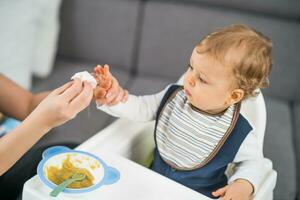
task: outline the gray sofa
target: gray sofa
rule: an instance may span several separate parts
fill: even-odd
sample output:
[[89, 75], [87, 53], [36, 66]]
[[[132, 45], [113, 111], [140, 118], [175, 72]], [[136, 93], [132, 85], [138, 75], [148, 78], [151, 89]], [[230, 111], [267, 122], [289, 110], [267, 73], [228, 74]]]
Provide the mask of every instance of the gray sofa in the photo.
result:
[[[299, 188], [300, 178], [300, 91], [298, 87], [300, 83], [300, 57], [298, 53], [300, 49], [300, 2], [293, 0], [255, 0], [251, 1], [233, 0], [229, 1], [221, 0], [168, 0], [162, 1], [146, 0], [64, 0], [61, 9], [61, 31], [58, 52], [54, 69], [51, 75], [44, 79], [34, 79], [33, 91], [41, 91], [47, 89], [52, 89], [64, 83], [73, 73], [84, 70], [91, 70], [95, 64], [110, 63], [113, 74], [118, 77], [121, 84], [133, 94], [150, 94], [161, 90], [168, 84], [177, 80], [184, 71], [193, 47], [204, 36], [217, 28], [234, 23], [244, 23], [257, 29], [272, 38], [274, 45], [274, 64], [270, 79], [271, 87], [263, 91], [267, 109], [267, 125], [264, 150], [265, 156], [273, 161], [274, 168], [278, 173], [278, 179], [274, 194], [274, 199], [283, 200], [296, 199], [297, 193], [300, 200]], [[43, 138], [40, 144], [53, 144], [59, 142], [70, 142], [81, 143], [112, 122], [113, 118], [95, 109], [95, 106], [90, 106], [73, 120], [54, 130]]]

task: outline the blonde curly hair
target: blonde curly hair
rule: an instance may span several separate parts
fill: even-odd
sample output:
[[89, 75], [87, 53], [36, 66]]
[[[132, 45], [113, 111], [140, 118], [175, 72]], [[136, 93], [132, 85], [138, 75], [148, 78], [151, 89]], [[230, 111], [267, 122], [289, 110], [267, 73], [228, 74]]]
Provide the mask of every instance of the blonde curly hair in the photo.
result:
[[268, 87], [269, 83], [268, 76], [272, 66], [272, 43], [270, 39], [254, 29], [242, 24], [236, 24], [223, 28], [211, 33], [202, 39], [200, 43], [196, 45], [196, 51], [199, 53], [206, 53], [219, 61], [223, 65], [231, 67], [237, 81], [232, 85], [244, 91], [244, 95], [243, 99], [247, 98], [251, 96], [255, 96], [258, 94], [257, 89]]

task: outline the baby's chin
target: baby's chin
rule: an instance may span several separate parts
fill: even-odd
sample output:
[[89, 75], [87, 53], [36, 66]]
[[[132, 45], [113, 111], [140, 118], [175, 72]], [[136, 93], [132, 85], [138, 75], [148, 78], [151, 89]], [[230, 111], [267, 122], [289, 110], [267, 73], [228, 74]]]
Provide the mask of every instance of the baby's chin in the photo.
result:
[[209, 109], [203, 105], [199, 105], [199, 103], [197, 104], [194, 102], [192, 97], [191, 96], [187, 96], [187, 100], [190, 105], [194, 108], [195, 108], [201, 111], [209, 113]]
[[193, 96], [188, 90], [187, 92], [184, 88], [184, 92], [186, 97], [189, 104], [195, 108], [205, 112], [205, 110], [209, 110], [203, 105], [199, 105], [199, 102], [195, 103], [194, 98], [193, 100]]
[[193, 101], [193, 100], [192, 96], [186, 95], [187, 99], [187, 102], [192, 106], [198, 109], [200, 109], [198, 104], [197, 106]]

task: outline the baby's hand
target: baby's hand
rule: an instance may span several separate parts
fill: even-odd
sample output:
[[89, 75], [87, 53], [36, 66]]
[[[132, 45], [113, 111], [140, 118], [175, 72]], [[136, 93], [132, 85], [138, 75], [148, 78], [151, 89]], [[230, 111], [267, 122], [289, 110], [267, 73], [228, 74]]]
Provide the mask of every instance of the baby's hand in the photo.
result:
[[248, 181], [243, 179], [238, 179], [230, 184], [213, 192], [213, 196], [218, 197], [220, 197], [221, 200], [248, 200], [252, 199], [253, 188], [252, 184]]
[[116, 78], [112, 76], [110, 72], [109, 71], [109, 66], [105, 64], [103, 68], [101, 65], [97, 65], [94, 70], [93, 76], [94, 76], [97, 81], [97, 86], [94, 91], [94, 97], [97, 103], [101, 105], [105, 104], [109, 106], [112, 106], [117, 104], [120, 102], [126, 102], [128, 98], [128, 91], [120, 87], [118, 82]]
[[93, 75], [97, 82], [97, 85], [94, 92], [94, 96], [97, 102], [98, 101], [104, 102], [108, 89], [111, 87], [112, 83], [112, 76], [109, 71], [109, 66], [105, 64], [103, 68], [101, 65], [97, 65], [94, 69], [94, 71]]

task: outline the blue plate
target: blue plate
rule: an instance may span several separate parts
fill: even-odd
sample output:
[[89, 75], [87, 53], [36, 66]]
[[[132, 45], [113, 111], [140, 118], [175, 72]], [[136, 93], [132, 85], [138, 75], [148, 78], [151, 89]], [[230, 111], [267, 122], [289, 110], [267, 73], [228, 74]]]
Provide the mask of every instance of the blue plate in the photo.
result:
[[61, 192], [68, 193], [84, 193], [93, 191], [97, 189], [103, 185], [107, 185], [112, 184], [119, 180], [120, 174], [118, 170], [112, 167], [106, 165], [105, 162], [98, 157], [90, 153], [82, 151], [72, 150], [67, 147], [63, 146], [56, 146], [48, 148], [44, 151], [42, 156], [43, 158], [40, 162], [37, 169], [37, 173], [41, 181], [46, 185], [52, 189], [54, 189], [57, 185], [51, 182], [47, 177], [45, 168], [52, 166], [61, 166], [61, 164], [69, 155], [73, 163], [74, 163], [79, 167], [88, 169], [91, 172], [95, 179], [92, 186], [78, 189], [66, 188]]

